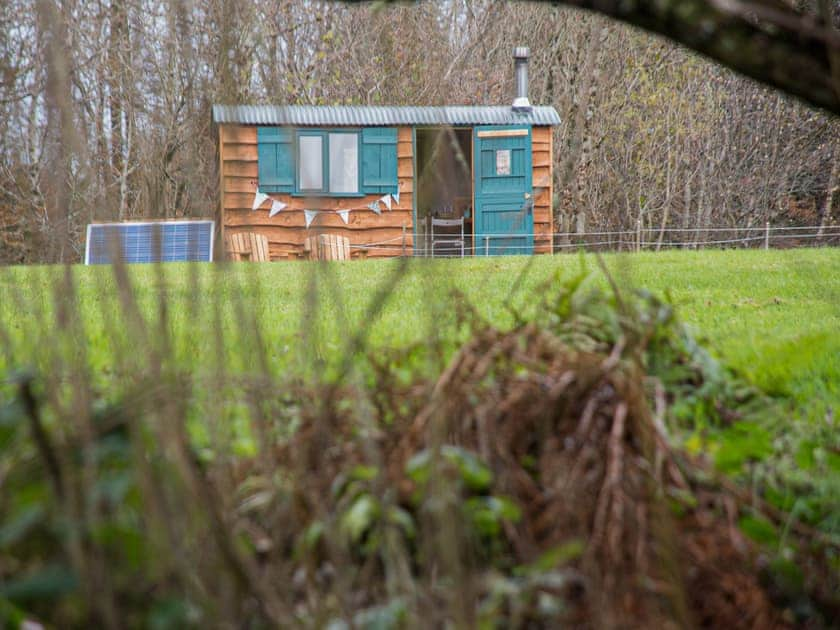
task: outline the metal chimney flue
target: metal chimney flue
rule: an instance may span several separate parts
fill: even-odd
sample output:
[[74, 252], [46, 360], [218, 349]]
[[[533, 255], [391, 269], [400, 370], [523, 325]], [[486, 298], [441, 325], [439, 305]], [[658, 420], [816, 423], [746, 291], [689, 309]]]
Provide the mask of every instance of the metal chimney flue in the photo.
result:
[[513, 102], [512, 109], [516, 111], [522, 111], [526, 112], [531, 111], [532, 108], [528, 98], [528, 69], [529, 47], [515, 47], [513, 55], [514, 56], [515, 76], [516, 94]]

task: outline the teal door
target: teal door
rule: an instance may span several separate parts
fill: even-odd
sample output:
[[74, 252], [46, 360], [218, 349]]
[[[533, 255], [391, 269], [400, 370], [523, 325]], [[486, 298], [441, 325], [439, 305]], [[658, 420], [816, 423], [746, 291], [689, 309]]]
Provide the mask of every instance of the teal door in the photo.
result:
[[474, 175], [475, 181], [474, 246], [476, 255], [532, 254], [533, 249], [533, 214], [531, 129], [526, 126], [495, 126], [474, 128]]

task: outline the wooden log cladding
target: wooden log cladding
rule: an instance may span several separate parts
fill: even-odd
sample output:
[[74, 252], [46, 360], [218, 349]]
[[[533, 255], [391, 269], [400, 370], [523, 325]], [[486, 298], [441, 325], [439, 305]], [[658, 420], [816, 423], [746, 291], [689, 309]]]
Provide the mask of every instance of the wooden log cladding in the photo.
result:
[[532, 127], [532, 143], [547, 143], [551, 142], [552, 132], [551, 127], [544, 126]]
[[[270, 259], [275, 260], [299, 257], [303, 255], [305, 238], [321, 233], [327, 233], [347, 237], [351, 243], [351, 257], [358, 257], [360, 252], [369, 257], [390, 257], [402, 255], [402, 230], [388, 232], [364, 233], [359, 241], [360, 235], [331, 229], [327, 232], [320, 230], [310, 230], [308, 233], [300, 230], [280, 230], [273, 228], [264, 234], [269, 240]], [[410, 254], [413, 249], [413, 240], [409, 231], [406, 235], [406, 249]]]
[[249, 161], [253, 158], [256, 162], [257, 151], [257, 147], [256, 143], [252, 144], [230, 143], [225, 143], [225, 160], [236, 160]]
[[[271, 260], [276, 261], [305, 260], [306, 258], [303, 253], [303, 246], [297, 247], [293, 247], [281, 244], [270, 244], [269, 249], [269, 255]], [[351, 259], [372, 258], [387, 258], [394, 257], [396, 254], [390, 249], [375, 247], [350, 246], [350, 255]]]
[[[412, 212], [408, 210], [395, 210], [391, 212], [383, 211], [381, 217], [369, 210], [352, 211], [348, 216], [348, 224], [344, 223], [340, 216], [334, 212], [327, 212], [318, 214], [311, 225], [316, 226], [334, 226], [338, 228], [352, 230], [367, 230], [381, 228], [401, 228], [405, 224], [410, 224]], [[268, 210], [228, 209], [225, 225], [232, 228], [247, 227], [291, 227], [305, 229], [305, 214], [301, 211], [294, 211], [284, 210], [273, 217], [268, 216]]]
[[533, 127], [532, 132], [532, 183], [534, 195], [534, 253], [553, 253], [553, 151], [553, 136], [551, 127]]
[[[361, 197], [321, 197], [309, 196], [303, 197], [284, 194], [272, 194], [271, 198], [287, 204], [287, 209], [283, 211], [308, 209], [315, 210], [362, 210], [370, 212], [367, 205], [381, 198], [380, 194]], [[226, 201], [225, 205], [229, 209], [244, 209], [251, 210], [256, 186], [252, 192], [243, 193], [239, 192], [227, 192], [225, 196]], [[412, 206], [410, 195], [403, 196], [403, 191], [401, 191], [399, 205], [392, 201], [392, 209], [411, 210]], [[259, 208], [267, 211], [270, 207], [270, 201], [266, 200]], [[381, 204], [383, 215], [387, 212], [383, 204]]]
[[223, 174], [227, 176], [232, 176], [256, 178], [258, 177], [258, 166], [256, 160], [250, 161], [241, 161], [230, 159], [229, 160], [226, 155], [224, 166], [223, 164]]
[[398, 179], [413, 178], [414, 171], [413, 158], [411, 157], [404, 157], [402, 158], [398, 158]]
[[227, 176], [223, 175], [224, 179], [223, 181], [224, 191], [231, 193], [237, 192], [246, 193], [250, 193], [252, 198], [254, 188], [253, 177], [245, 177]]
[[545, 167], [550, 166], [550, 162], [551, 158], [548, 150], [539, 150], [533, 149], [533, 167]]
[[[303, 253], [303, 241], [307, 236], [327, 232], [346, 236], [350, 239], [351, 251], [357, 253], [360, 246], [371, 248], [365, 253], [370, 257], [401, 256], [404, 234], [409, 254], [413, 247], [413, 217], [414, 172], [412, 131], [410, 127], [398, 127], [398, 177], [400, 188], [400, 204], [393, 203], [390, 213], [382, 203], [382, 214], [378, 215], [368, 209], [367, 205], [383, 196], [378, 194], [361, 197], [299, 197], [286, 194], [271, 194], [270, 198], [286, 203], [288, 207], [273, 217], [268, 217], [270, 201], [266, 201], [256, 212], [251, 210], [258, 183], [257, 142], [257, 127], [244, 125], [220, 125], [220, 185], [222, 189], [222, 228], [226, 233], [257, 232], [269, 238], [269, 252], [271, 260], [287, 259]], [[326, 212], [318, 215], [307, 230], [305, 226], [304, 209], [351, 210], [346, 225], [336, 212]]]
[[533, 166], [532, 186], [535, 188], [540, 188], [549, 187], [551, 184], [551, 165], [545, 166]]
[[229, 125], [221, 125], [221, 137], [223, 142], [227, 144], [257, 144], [257, 127], [253, 126]]
[[[352, 246], [364, 246], [368, 247], [381, 245], [383, 249], [390, 248], [396, 249], [401, 248], [403, 233], [401, 228], [380, 228], [365, 230], [360, 232], [336, 226], [318, 226], [313, 224], [309, 230], [292, 227], [261, 226], [253, 231], [266, 236], [271, 244], [275, 244], [293, 247], [302, 247], [306, 238], [317, 234], [332, 233], [348, 237]], [[406, 231], [406, 242], [408, 246], [412, 245], [413, 239], [410, 231]], [[236, 228], [236, 232], [248, 232], [248, 229]], [[234, 229], [230, 228], [230, 233], [234, 233]]]
[[550, 223], [550, 208], [543, 206], [534, 206], [534, 224], [546, 224]]

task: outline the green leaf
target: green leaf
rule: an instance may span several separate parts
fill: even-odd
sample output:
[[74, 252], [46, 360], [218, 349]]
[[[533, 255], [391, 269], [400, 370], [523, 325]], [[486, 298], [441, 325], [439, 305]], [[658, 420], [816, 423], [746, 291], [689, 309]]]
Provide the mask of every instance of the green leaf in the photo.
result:
[[405, 470], [408, 477], [418, 485], [425, 484], [428, 480], [430, 473], [431, 454], [429, 450], [423, 450], [411, 457], [406, 463]]
[[315, 548], [322, 538], [325, 530], [324, 522], [317, 520], [308, 525], [304, 530], [297, 538], [294, 551], [294, 557], [298, 560], [305, 554], [310, 552]]
[[487, 503], [490, 508], [500, 519], [511, 522], [518, 522], [521, 518], [521, 510], [511, 498], [500, 496], [491, 496], [487, 498]]
[[474, 497], [467, 500], [465, 504], [465, 509], [469, 519], [475, 529], [480, 535], [488, 537], [495, 537], [500, 533], [501, 529], [500, 519], [486, 504], [483, 497]]
[[92, 539], [101, 545], [108, 545], [124, 557], [128, 566], [133, 570], [139, 570], [146, 559], [146, 537], [137, 529], [126, 524], [106, 521], [91, 531]]
[[472, 490], [479, 492], [489, 489], [493, 479], [492, 471], [477, 456], [470, 452], [458, 447], [449, 445], [446, 445], [441, 448], [441, 455], [448, 461], [456, 466], [465, 485]]
[[769, 567], [778, 585], [788, 594], [799, 594], [802, 590], [805, 580], [802, 570], [794, 560], [786, 558], [780, 554], [771, 560]]
[[[459, 447], [445, 444], [440, 450], [442, 458], [458, 470], [459, 476], [466, 487], [476, 492], [487, 491], [493, 479], [492, 471], [474, 454]], [[406, 473], [416, 484], [421, 485], [427, 482], [431, 471], [432, 453], [428, 450], [424, 450], [410, 458], [406, 465]]]
[[355, 627], [364, 630], [390, 630], [405, 627], [408, 611], [405, 603], [401, 598], [396, 598], [383, 605], [369, 608], [361, 611], [354, 615], [353, 621]]
[[29, 531], [34, 526], [41, 521], [44, 515], [44, 510], [41, 504], [35, 504], [22, 509], [9, 520], [0, 526], [0, 549], [7, 548], [19, 542]]
[[331, 486], [331, 492], [333, 497], [337, 498], [347, 494], [350, 489], [357, 491], [365, 486], [359, 483], [376, 479], [379, 473], [379, 469], [375, 466], [361, 465], [357, 465], [348, 473], [341, 473], [336, 476]]
[[183, 628], [197, 621], [197, 613], [188, 601], [176, 598], [168, 598], [155, 602], [149, 612], [149, 616], [147, 620], [147, 627], [151, 630], [174, 630]]
[[350, 472], [350, 478], [356, 480], [368, 481], [376, 478], [379, 472], [378, 468], [374, 466], [364, 465], [358, 465]]
[[380, 510], [378, 502], [369, 494], [363, 494], [356, 498], [356, 499], [348, 510], [343, 515], [341, 521], [342, 530], [348, 535], [353, 542], [358, 542], [366, 531], [371, 527], [379, 516]]
[[11, 579], [0, 585], [0, 597], [6, 598], [15, 602], [51, 599], [55, 599], [76, 589], [78, 582], [76, 576], [69, 568], [59, 565], [49, 565], [33, 573], [22, 577]]
[[771, 455], [773, 451], [772, 438], [767, 430], [755, 424], [743, 422], [733, 425], [729, 430], [722, 432], [720, 445], [715, 455], [715, 465], [724, 472], [736, 472], [748, 461], [757, 461]]
[[585, 543], [580, 539], [572, 539], [548, 550], [541, 554], [536, 560], [529, 564], [516, 568], [513, 572], [517, 575], [530, 575], [548, 572], [579, 558], [585, 550]]
[[753, 540], [758, 543], [764, 545], [776, 545], [779, 539], [776, 527], [769, 521], [759, 516], [744, 516], [739, 521], [739, 526], [742, 531]]
[[12, 400], [11, 402], [0, 405], [0, 447], [4, 447], [9, 444], [17, 431], [18, 427], [22, 425], [25, 418], [21, 407], [17, 400]]
[[388, 521], [398, 526], [408, 538], [414, 538], [416, 534], [416, 527], [412, 515], [405, 510], [397, 506], [393, 506], [388, 511]]
[[123, 502], [126, 496], [133, 486], [133, 474], [129, 471], [124, 471], [111, 474], [100, 478], [95, 484], [92, 490], [92, 499], [97, 501], [102, 500], [106, 500], [112, 504], [119, 504]]
[[811, 441], [805, 441], [800, 444], [798, 449], [794, 458], [797, 465], [804, 470], [811, 470], [815, 464], [814, 449], [818, 446]]
[[484, 496], [480, 497], [472, 497], [465, 502], [466, 513], [475, 528], [481, 535], [491, 537], [497, 536], [501, 531], [501, 525], [502, 521], [517, 522], [521, 517], [521, 511], [513, 501], [505, 497]]
[[304, 544], [309, 548], [311, 548], [319, 542], [323, 535], [325, 527], [322, 521], [315, 521], [305, 530], [303, 538]]
[[25, 612], [3, 597], [0, 597], [0, 628], [19, 628], [26, 620], [27, 616]]

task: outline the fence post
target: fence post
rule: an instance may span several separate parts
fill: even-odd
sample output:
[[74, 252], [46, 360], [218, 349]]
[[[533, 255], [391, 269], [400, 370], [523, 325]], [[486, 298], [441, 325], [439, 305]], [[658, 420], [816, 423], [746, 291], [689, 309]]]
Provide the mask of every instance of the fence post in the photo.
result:
[[770, 229], [770, 225], [769, 221], [766, 221], [765, 226], [765, 232], [764, 249], [767, 250], [769, 249]]
[[406, 223], [404, 222], [402, 226], [402, 256], [405, 257], [406, 255]]
[[636, 222], [636, 251], [639, 252], [641, 251], [642, 238], [641, 225], [641, 220], [639, 217]]
[[485, 256], [489, 256], [489, 236], [485, 236]]
[[575, 229], [577, 242], [578, 246], [584, 245], [584, 248], [586, 244], [585, 239], [585, 216], [582, 210], [575, 215], [576, 223]]

